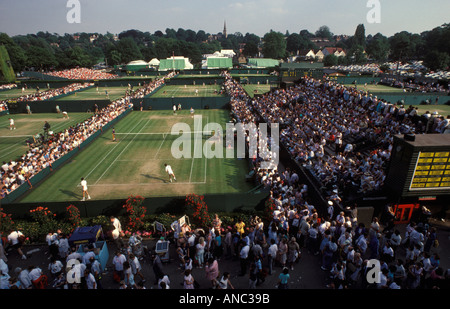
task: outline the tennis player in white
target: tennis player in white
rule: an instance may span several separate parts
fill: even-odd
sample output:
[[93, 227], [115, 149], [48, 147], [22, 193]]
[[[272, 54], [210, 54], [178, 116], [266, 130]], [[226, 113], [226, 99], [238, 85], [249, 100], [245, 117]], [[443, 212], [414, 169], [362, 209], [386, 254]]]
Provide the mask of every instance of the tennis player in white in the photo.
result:
[[91, 199], [91, 198], [87, 190], [88, 190], [87, 185], [87, 181], [83, 178], [81, 178], [82, 193], [83, 197], [81, 201], [85, 201], [85, 197], [87, 194], [87, 198], [88, 200]]
[[176, 182], [176, 178], [172, 169], [170, 165], [166, 164], [164, 164], [165, 166], [165, 171], [168, 173], [169, 177], [169, 181], [172, 182], [172, 177]]

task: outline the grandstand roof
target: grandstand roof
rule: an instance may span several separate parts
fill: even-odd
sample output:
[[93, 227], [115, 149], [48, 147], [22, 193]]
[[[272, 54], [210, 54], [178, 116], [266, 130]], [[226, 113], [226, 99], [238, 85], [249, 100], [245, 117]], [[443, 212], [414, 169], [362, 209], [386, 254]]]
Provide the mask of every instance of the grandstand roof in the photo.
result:
[[300, 62], [298, 63], [282, 63], [280, 66], [281, 69], [288, 69], [292, 70], [297, 69], [323, 69], [324, 66], [323, 63], [317, 62]]
[[143, 60], [134, 60], [136, 61], [132, 61], [127, 64], [128, 65], [147, 65], [148, 63]]
[[153, 58], [148, 64], [152, 66], [157, 66], [161, 63], [160, 62], [157, 58]]
[[160, 60], [159, 69], [160, 71], [173, 70], [179, 70], [192, 69], [193, 65], [189, 62], [189, 59], [182, 57], [177, 56], [179, 57], [173, 57], [165, 59]]
[[248, 65], [252, 67], [262, 68], [266, 68], [278, 66], [280, 62], [279, 61], [279, 60], [267, 58], [251, 58], [249, 59], [248, 60]]
[[232, 59], [228, 57], [208, 57], [206, 63], [206, 67], [210, 69], [219, 68], [232, 68], [233, 64], [232, 63]]

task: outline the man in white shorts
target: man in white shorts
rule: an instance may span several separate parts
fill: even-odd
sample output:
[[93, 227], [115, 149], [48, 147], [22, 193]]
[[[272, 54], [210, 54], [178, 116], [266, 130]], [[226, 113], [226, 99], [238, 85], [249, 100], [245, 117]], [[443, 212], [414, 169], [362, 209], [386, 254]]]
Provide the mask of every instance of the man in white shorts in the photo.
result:
[[88, 200], [91, 199], [91, 198], [87, 190], [87, 181], [83, 178], [81, 178], [82, 193], [83, 197], [81, 201], [85, 201], [85, 196], [87, 195]]
[[169, 177], [169, 181], [172, 182], [172, 177], [176, 182], [176, 178], [172, 169], [170, 165], [166, 164], [164, 164], [165, 166], [165, 171], [168, 173]]
[[194, 118], [194, 112], [195, 112], [192, 106], [190, 109], [191, 118]]
[[10, 125], [10, 130], [16, 129], [14, 119], [10, 118], [9, 117]]

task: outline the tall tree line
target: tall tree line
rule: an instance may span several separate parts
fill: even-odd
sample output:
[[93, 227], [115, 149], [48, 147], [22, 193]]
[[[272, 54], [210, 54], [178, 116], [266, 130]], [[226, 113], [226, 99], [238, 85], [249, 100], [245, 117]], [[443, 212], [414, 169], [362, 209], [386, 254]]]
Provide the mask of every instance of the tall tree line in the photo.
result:
[[389, 60], [396, 61], [424, 60], [426, 66], [433, 70], [446, 69], [450, 64], [450, 24], [445, 24], [432, 30], [417, 34], [402, 31], [388, 38], [381, 33], [366, 36], [364, 27], [361, 23], [356, 28], [354, 35], [338, 40], [328, 26], [321, 26], [314, 34], [304, 29], [296, 33], [270, 31], [262, 37], [249, 33], [243, 34], [239, 32], [225, 36], [220, 34], [212, 35], [202, 30], [196, 31], [180, 28], [176, 30], [169, 28], [151, 33], [132, 29], [120, 33], [117, 37], [110, 33], [103, 34], [95, 33], [60, 34], [47, 32], [9, 37], [6, 33], [0, 33], [0, 44], [6, 45], [14, 70], [18, 72], [30, 68], [41, 70], [62, 69], [80, 66], [90, 67], [99, 62], [105, 62], [109, 65], [125, 64], [130, 61], [142, 59], [148, 61], [154, 58], [163, 59], [175, 55], [188, 57], [194, 65], [200, 65], [203, 54], [209, 54], [222, 49], [232, 49], [238, 54], [240, 50], [246, 57], [257, 57], [261, 55], [267, 58], [284, 59], [289, 56], [296, 55], [299, 51], [312, 49], [316, 51], [320, 48], [313, 42], [312, 38], [323, 38], [329, 41], [329, 45], [342, 48], [346, 51], [347, 57], [327, 57], [325, 65], [364, 63], [371, 61], [381, 63]]

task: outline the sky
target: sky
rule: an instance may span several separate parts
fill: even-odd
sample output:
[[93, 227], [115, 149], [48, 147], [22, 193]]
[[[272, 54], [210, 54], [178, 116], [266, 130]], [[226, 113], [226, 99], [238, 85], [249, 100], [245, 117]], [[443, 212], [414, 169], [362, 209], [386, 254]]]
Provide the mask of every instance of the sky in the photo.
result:
[[[203, 30], [208, 33], [215, 34], [223, 31], [225, 20], [228, 34], [239, 32], [243, 34], [251, 33], [261, 36], [270, 31], [297, 33], [305, 29], [313, 33], [324, 25], [328, 26], [333, 34], [353, 35], [358, 24], [365, 24], [366, 35], [380, 33], [388, 37], [404, 30], [413, 33], [420, 33], [450, 22], [450, 1], [446, 0], [276, 0], [167, 0], [160, 1], [150, 0], [0, 0], [0, 32], [4, 32], [11, 36], [36, 33], [41, 31], [60, 34], [81, 32], [106, 34], [108, 32], [116, 34], [133, 29], [153, 33], [158, 30], [164, 32], [167, 28], [199, 31]], [[68, 12], [73, 17], [74, 7], [70, 3], [79, 2], [80, 23], [70, 23], [67, 18]], [[379, 23], [369, 22], [367, 15], [373, 13], [379, 6], [379, 14], [370, 16], [379, 17]]]

